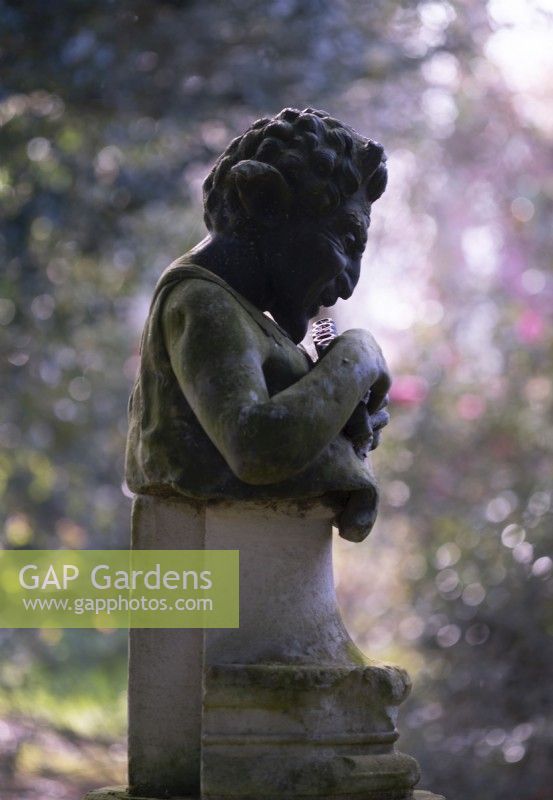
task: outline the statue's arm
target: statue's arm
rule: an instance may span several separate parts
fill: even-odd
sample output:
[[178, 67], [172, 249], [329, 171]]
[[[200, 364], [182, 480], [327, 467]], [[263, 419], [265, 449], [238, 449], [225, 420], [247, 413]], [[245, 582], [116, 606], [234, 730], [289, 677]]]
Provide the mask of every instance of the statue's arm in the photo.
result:
[[388, 389], [389, 382], [380, 350], [370, 335], [363, 331], [349, 331], [337, 338], [323, 359], [305, 376], [282, 392], [269, 398], [263, 370], [265, 341], [264, 336], [225, 290], [203, 281], [189, 281], [172, 291], [165, 304], [163, 315], [164, 336], [172, 367], [187, 400], [207, 434], [237, 476], [246, 483], [267, 484], [282, 481], [299, 472], [312, 462], [341, 431], [356, 406], [372, 385], [371, 403], [377, 407]]

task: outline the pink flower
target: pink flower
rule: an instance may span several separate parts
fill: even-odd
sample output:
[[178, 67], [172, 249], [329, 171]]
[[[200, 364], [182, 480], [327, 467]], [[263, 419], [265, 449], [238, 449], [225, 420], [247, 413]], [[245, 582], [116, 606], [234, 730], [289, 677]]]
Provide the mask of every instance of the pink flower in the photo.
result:
[[458, 401], [456, 406], [459, 417], [467, 421], [472, 421], [482, 416], [486, 409], [486, 400], [479, 395], [467, 393], [461, 396]]
[[402, 375], [394, 378], [390, 392], [390, 400], [394, 403], [405, 406], [416, 406], [422, 404], [428, 393], [428, 383], [424, 378], [414, 375]]
[[545, 323], [541, 313], [529, 308], [522, 313], [517, 322], [516, 329], [520, 340], [529, 344], [542, 340], [545, 332]]

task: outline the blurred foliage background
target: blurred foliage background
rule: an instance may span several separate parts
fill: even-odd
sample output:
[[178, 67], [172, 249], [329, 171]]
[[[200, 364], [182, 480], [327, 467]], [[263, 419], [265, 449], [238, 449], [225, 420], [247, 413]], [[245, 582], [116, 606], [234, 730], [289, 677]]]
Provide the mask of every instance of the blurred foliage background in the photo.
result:
[[[551, 524], [553, 440], [551, 215], [553, 204], [553, 28], [551, 0], [428, 0], [316, 0], [138, 1], [0, 0], [2, 84], [0, 91], [0, 195], [2, 222], [0, 271], [2, 547], [126, 547], [131, 499], [122, 481], [127, 396], [135, 373], [139, 335], [155, 279], [167, 264], [202, 237], [201, 182], [221, 149], [254, 119], [290, 105], [322, 107], [387, 146], [390, 188], [375, 208], [362, 280], [353, 299], [335, 310], [340, 327], [368, 326], [381, 341], [395, 374], [391, 424], [376, 458], [384, 495], [380, 520], [368, 543], [336, 545], [338, 589], [347, 624], [368, 654], [406, 665], [416, 684], [401, 718], [402, 749], [421, 760], [424, 787], [446, 794], [449, 800], [550, 800], [553, 775], [550, 678], [553, 655]], [[76, 798], [83, 789], [125, 779], [126, 636], [120, 632], [2, 630], [0, 677], [0, 787], [6, 799]]]

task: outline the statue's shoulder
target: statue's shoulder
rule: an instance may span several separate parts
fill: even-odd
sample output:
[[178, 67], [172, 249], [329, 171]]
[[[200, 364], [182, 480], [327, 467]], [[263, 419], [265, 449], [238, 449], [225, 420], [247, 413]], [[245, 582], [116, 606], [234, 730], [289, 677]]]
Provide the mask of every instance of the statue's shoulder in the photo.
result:
[[288, 334], [258, 308], [216, 274], [189, 261], [186, 256], [172, 264], [163, 274], [157, 284], [152, 303], [152, 308], [157, 306], [165, 321], [169, 318], [173, 324], [184, 322], [184, 315], [207, 324], [214, 320], [224, 318], [229, 322], [234, 319], [242, 329], [248, 329], [258, 337], [260, 333], [286, 347], [296, 349]]
[[156, 288], [152, 305], [155, 309], [153, 313], [161, 320], [166, 336], [172, 337], [181, 333], [185, 324], [190, 323], [205, 331], [216, 332], [224, 322], [226, 332], [234, 331], [235, 336], [240, 331], [249, 339], [258, 340], [260, 333], [260, 322], [261, 312], [235, 291], [218, 276], [208, 270], [189, 263], [183, 264], [176, 261], [162, 276]]
[[[164, 315], [168, 313], [178, 313], [179, 310], [193, 312], [195, 316], [199, 315], [236, 314], [242, 316], [246, 310], [245, 305], [251, 305], [220, 278], [206, 269], [189, 264], [170, 269], [160, 280], [161, 290], [164, 294]], [[260, 313], [252, 306], [253, 313]], [[159, 283], [155, 294], [160, 292]]]
[[226, 309], [240, 309], [240, 305], [231, 292], [225, 287], [214, 281], [193, 275], [184, 275], [178, 280], [172, 281], [166, 296], [164, 306], [166, 311], [177, 310], [178, 308], [211, 313], [216, 313], [218, 308], [222, 306]]

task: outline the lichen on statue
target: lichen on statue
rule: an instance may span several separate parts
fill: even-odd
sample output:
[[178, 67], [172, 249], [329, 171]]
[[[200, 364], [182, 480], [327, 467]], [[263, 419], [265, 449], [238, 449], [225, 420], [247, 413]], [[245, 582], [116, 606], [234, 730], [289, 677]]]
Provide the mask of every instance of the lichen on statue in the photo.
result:
[[204, 183], [205, 218], [209, 236], [165, 270], [156, 287], [142, 339], [140, 371], [130, 399], [126, 475], [129, 488], [136, 493], [186, 497], [197, 501], [242, 500], [322, 499], [335, 507], [340, 535], [355, 541], [367, 536], [375, 520], [378, 494], [369, 458], [361, 457], [347, 435], [347, 422], [368, 393], [367, 420], [374, 447], [387, 420], [386, 397], [391, 380], [379, 346], [367, 330], [349, 330], [337, 337], [316, 363], [299, 344], [319, 309], [351, 296], [358, 281], [372, 204], [384, 191], [387, 176], [383, 148], [321, 111], [285, 109], [272, 119], [257, 120], [245, 134], [231, 142]]

